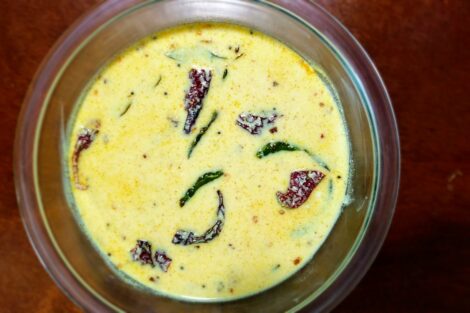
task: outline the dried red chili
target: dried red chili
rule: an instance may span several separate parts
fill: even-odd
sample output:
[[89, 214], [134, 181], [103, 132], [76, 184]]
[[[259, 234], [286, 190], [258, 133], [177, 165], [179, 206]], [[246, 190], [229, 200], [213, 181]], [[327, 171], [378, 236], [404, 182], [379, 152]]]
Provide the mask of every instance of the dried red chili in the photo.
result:
[[74, 149], [72, 156], [72, 169], [74, 182], [76, 188], [81, 190], [85, 190], [89, 187], [81, 183], [79, 176], [79, 159], [82, 151], [88, 149], [91, 145], [95, 139], [99, 132], [100, 122], [98, 121], [93, 121], [92, 126], [94, 127], [88, 127], [82, 128], [78, 134]]
[[155, 259], [155, 263], [157, 263], [162, 270], [162, 271], [167, 272], [170, 265], [171, 265], [172, 259], [169, 257], [167, 255], [164, 251], [160, 250], [157, 250], [154, 257]]
[[148, 241], [141, 240], [137, 240], [137, 243], [135, 247], [131, 250], [130, 251], [132, 258], [135, 261], [139, 261], [142, 265], [149, 264], [153, 267], [154, 263], [152, 258], [151, 245]]
[[198, 244], [202, 243], [206, 243], [212, 240], [219, 235], [222, 230], [224, 224], [225, 218], [225, 209], [223, 201], [223, 195], [219, 190], [217, 191], [219, 202], [217, 213], [217, 220], [214, 225], [210, 228], [203, 234], [198, 236], [193, 233], [195, 232], [184, 230], [178, 230], [174, 236], [172, 242], [173, 244], [184, 245]]
[[239, 126], [246, 130], [250, 133], [254, 135], [261, 134], [265, 126], [274, 123], [278, 116], [277, 113], [272, 113], [260, 115], [256, 115], [248, 112], [242, 112], [239, 116], [236, 122]]
[[143, 240], [137, 240], [136, 246], [132, 249], [130, 251], [132, 259], [139, 262], [143, 265], [149, 264], [153, 267], [157, 263], [162, 271], [167, 272], [169, 267], [171, 264], [172, 260], [165, 252], [161, 250], [157, 250], [153, 259], [152, 256], [152, 248], [151, 244], [147, 241]]
[[210, 70], [202, 69], [191, 69], [189, 73], [189, 78], [191, 81], [191, 85], [185, 97], [185, 109], [187, 112], [187, 117], [184, 126], [184, 133], [189, 134], [196, 121], [197, 118], [202, 108], [203, 100], [208, 92], [210, 85], [212, 75]]
[[314, 189], [321, 181], [325, 175], [321, 172], [313, 170], [306, 171], [296, 171], [291, 173], [289, 186], [287, 192], [283, 193], [281, 192], [277, 192], [276, 195], [279, 201], [283, 207], [292, 208], [296, 208], [302, 205], [308, 198]]

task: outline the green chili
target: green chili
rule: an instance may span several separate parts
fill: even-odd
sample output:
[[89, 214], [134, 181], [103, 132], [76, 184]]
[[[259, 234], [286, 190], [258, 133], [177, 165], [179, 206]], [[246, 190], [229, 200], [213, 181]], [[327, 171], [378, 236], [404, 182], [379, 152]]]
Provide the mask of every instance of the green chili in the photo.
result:
[[188, 151], [188, 156], [187, 154], [188, 159], [190, 158], [192, 153], [194, 149], [209, 129], [213, 122], [217, 119], [218, 115], [217, 111], [214, 111], [210, 120], [208, 124], [200, 129], [200, 130], [198, 134], [193, 141]]
[[302, 151], [306, 153], [317, 163], [322, 167], [329, 171], [331, 170], [326, 163], [318, 156], [308, 150], [286, 142], [280, 141], [272, 142], [265, 145], [257, 151], [256, 156], [260, 159], [272, 154], [283, 151]]
[[208, 172], [199, 177], [193, 186], [187, 190], [184, 196], [179, 200], [180, 207], [183, 207], [188, 200], [193, 197], [197, 190], [203, 186], [220, 177], [224, 174], [223, 171], [220, 170], [212, 172]]
[[278, 141], [276, 142], [271, 142], [262, 147], [256, 154], [256, 156], [260, 159], [269, 155], [275, 153], [282, 151], [306, 151], [299, 147], [286, 142]]

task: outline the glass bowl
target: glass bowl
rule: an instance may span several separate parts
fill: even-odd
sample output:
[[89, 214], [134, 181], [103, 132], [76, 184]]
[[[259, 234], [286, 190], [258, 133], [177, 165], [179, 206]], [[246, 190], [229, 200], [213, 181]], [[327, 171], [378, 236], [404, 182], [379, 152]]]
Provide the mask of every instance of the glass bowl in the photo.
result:
[[[343, 299], [360, 280], [373, 261], [387, 233], [393, 214], [399, 186], [399, 141], [397, 127], [390, 101], [383, 83], [376, 69], [363, 49], [345, 28], [317, 4], [304, 0], [291, 1], [197, 0], [156, 1], [117, 0], [106, 2], [96, 7], [74, 24], [60, 39], [45, 59], [32, 82], [24, 102], [17, 129], [14, 164], [16, 189], [24, 225], [36, 253], [49, 274], [66, 294], [78, 305], [87, 311], [178, 312], [243, 312], [328, 311]], [[111, 57], [131, 44], [153, 32], [176, 25], [196, 21], [222, 21], [240, 24], [259, 30], [280, 40], [323, 69], [335, 87], [341, 102], [350, 137], [353, 168], [350, 185], [350, 199], [330, 235], [311, 262], [286, 281], [259, 294], [236, 301], [221, 303], [193, 303], [176, 301], [130, 285], [114, 272], [101, 257], [81, 230], [66, 199], [63, 171], [62, 143], [67, 139], [67, 126], [88, 82]]]

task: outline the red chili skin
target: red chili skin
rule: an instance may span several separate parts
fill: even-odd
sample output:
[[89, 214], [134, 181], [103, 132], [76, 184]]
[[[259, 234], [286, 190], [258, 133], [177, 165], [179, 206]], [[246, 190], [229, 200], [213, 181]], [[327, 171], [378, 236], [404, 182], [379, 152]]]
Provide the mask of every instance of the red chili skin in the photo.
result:
[[173, 244], [186, 246], [187, 245], [206, 243], [216, 238], [221, 232], [223, 228], [225, 220], [225, 209], [222, 192], [219, 190], [217, 190], [218, 200], [219, 198], [219, 203], [217, 211], [217, 220], [213, 226], [207, 230], [204, 234], [200, 235], [196, 235], [194, 232], [186, 230], [178, 230], [175, 234], [172, 240]]
[[[266, 125], [273, 124], [278, 116], [276, 113], [274, 113], [267, 115], [257, 115], [247, 112], [241, 113], [236, 121], [237, 125], [241, 127], [253, 135], [257, 135], [261, 134]], [[276, 130], [277, 132], [277, 127]]]
[[280, 204], [284, 207], [292, 209], [297, 208], [303, 204], [309, 197], [312, 192], [325, 176], [322, 172], [317, 171], [313, 170], [308, 170], [304, 171], [296, 171], [291, 173], [289, 186], [287, 192], [283, 193], [281, 192], [277, 192], [276, 195]]
[[79, 160], [81, 153], [85, 150], [89, 148], [95, 139], [99, 132], [100, 122], [95, 120], [93, 123], [93, 127], [88, 128], [84, 128], [79, 132], [72, 157], [72, 168], [74, 183], [76, 188], [80, 190], [87, 190], [88, 186], [80, 182], [79, 173]]
[[170, 267], [172, 260], [171, 258], [167, 256], [167, 255], [164, 251], [158, 250], [157, 250], [154, 257], [156, 263], [158, 264], [162, 271], [167, 272], [169, 267]]
[[136, 245], [130, 252], [133, 260], [139, 262], [143, 265], [148, 264], [150, 264], [153, 268], [154, 264], [152, 257], [152, 251], [151, 244], [147, 241], [141, 240], [137, 240], [137, 244]]
[[189, 134], [195, 123], [201, 110], [203, 105], [203, 101], [209, 90], [210, 84], [212, 78], [212, 74], [210, 70], [202, 69], [191, 69], [189, 73], [189, 78], [191, 81], [191, 85], [185, 97], [185, 109], [187, 112], [187, 117], [183, 129], [186, 134]]

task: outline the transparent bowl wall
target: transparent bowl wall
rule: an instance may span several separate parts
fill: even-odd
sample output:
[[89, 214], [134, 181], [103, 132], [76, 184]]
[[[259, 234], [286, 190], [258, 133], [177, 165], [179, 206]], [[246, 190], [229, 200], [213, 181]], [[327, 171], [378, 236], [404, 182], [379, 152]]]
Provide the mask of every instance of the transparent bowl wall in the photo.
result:
[[[302, 0], [294, 1], [280, 0], [269, 3], [262, 1], [225, 0], [217, 1], [210, 0], [148, 1], [120, 0], [107, 2], [97, 7], [72, 26], [62, 37], [45, 60], [32, 83], [19, 120], [15, 151], [15, 181], [24, 224], [33, 246], [43, 265], [55, 281], [70, 298], [87, 311], [178, 312], [276, 312], [304, 310], [320, 311], [329, 310], [349, 292], [364, 274], [373, 260], [386, 234], [393, 214], [399, 182], [399, 147], [397, 130], [391, 105], [384, 86], [375, 68], [361, 47], [341, 25], [316, 4]], [[352, 202], [347, 205], [329, 237], [311, 262], [288, 280], [260, 294], [237, 301], [224, 303], [186, 303], [158, 296], [143, 289], [133, 287], [124, 281], [109, 268], [81, 231], [66, 200], [62, 168], [61, 144], [66, 138], [66, 131], [84, 89], [90, 80], [111, 57], [131, 44], [153, 32], [183, 23], [198, 21], [221, 21], [242, 24], [277, 38], [323, 68], [335, 86], [342, 102], [351, 142], [352, 158], [354, 166], [351, 183]], [[289, 8], [289, 12], [277, 5]]]

